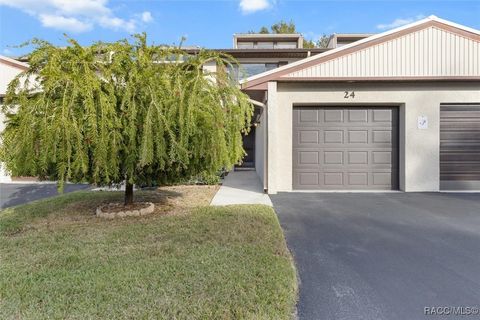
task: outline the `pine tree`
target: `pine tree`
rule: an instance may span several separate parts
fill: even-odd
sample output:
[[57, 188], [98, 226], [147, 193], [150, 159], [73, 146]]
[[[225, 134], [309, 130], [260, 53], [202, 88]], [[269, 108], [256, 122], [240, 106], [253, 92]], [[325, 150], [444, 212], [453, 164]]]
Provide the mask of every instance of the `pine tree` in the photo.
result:
[[[133, 43], [126, 40], [110, 43], [99, 42], [89, 46], [81, 46], [71, 38], [67, 47], [58, 47], [44, 41], [34, 40], [35, 48], [29, 58], [30, 68], [10, 83], [3, 108], [8, 117], [7, 127], [1, 135], [0, 157], [12, 175], [28, 175], [57, 181], [61, 190], [66, 181], [108, 185], [126, 183], [125, 204], [133, 203], [133, 184], [158, 184], [177, 181], [203, 174], [215, 174], [222, 168], [230, 168], [244, 156], [241, 134], [247, 130], [253, 110], [247, 96], [232, 83], [226, 71], [234, 61], [228, 56], [204, 50], [192, 56], [177, 48], [147, 45], [146, 34], [135, 36]], [[205, 73], [203, 65], [213, 60], [218, 66], [216, 73]]]

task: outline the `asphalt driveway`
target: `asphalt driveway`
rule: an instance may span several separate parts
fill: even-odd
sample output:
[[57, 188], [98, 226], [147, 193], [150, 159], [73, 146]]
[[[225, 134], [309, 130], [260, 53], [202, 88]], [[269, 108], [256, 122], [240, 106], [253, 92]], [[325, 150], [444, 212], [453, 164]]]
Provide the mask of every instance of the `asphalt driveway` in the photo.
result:
[[[285, 231], [288, 244], [294, 255], [301, 281], [298, 314], [300, 319], [410, 319], [478, 319], [480, 316], [437, 316], [425, 315], [425, 307], [480, 307], [480, 194], [422, 193], [284, 193], [270, 196]], [[471, 312], [466, 309], [435, 309], [441, 312]]]
[[[28, 202], [58, 195], [56, 184], [31, 184], [23, 183], [25, 184], [0, 183], [0, 209], [23, 204]], [[90, 188], [90, 186], [85, 184], [65, 184], [64, 193]]]

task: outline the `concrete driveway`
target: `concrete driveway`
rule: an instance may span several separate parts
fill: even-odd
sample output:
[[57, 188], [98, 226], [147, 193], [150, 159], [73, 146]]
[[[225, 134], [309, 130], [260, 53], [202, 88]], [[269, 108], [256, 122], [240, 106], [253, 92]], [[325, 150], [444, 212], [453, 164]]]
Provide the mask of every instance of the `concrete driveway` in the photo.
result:
[[[24, 183], [20, 184], [8, 183], [0, 183], [0, 209], [23, 204], [28, 202], [58, 195], [56, 184], [46, 183], [38, 184], [40, 183]], [[64, 189], [64, 193], [90, 188], [90, 186], [85, 184], [67, 184]]]
[[[288, 244], [294, 255], [301, 281], [298, 311], [299, 319], [433, 319], [439, 316], [425, 315], [425, 307], [480, 307], [480, 194], [423, 193], [286, 193], [271, 196], [273, 203], [285, 232]], [[470, 317], [450, 315], [439, 318], [454, 319], [480, 318], [479, 314]], [[442, 310], [459, 313], [460, 309], [435, 309]]]

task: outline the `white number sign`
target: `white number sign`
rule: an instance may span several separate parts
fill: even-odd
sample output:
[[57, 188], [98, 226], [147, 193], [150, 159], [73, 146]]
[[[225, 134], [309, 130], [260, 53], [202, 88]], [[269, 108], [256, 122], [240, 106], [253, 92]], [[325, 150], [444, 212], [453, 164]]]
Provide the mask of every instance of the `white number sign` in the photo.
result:
[[418, 116], [418, 118], [417, 125], [418, 129], [428, 129], [428, 118], [429, 117], [421, 115], [423, 116]]

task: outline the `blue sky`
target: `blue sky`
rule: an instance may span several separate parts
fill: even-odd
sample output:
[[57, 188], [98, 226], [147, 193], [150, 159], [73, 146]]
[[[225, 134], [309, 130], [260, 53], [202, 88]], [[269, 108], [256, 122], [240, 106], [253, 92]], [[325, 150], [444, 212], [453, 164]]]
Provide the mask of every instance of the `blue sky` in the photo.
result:
[[264, 25], [268, 26], [281, 19], [295, 22], [298, 30], [308, 38], [314, 39], [323, 34], [351, 32], [380, 32], [418, 19], [432, 14], [480, 30], [480, 0], [470, 1], [444, 1], [440, 0], [420, 1], [377, 1], [269, 0], [219, 0], [211, 1], [189, 0], [146, 0], [140, 1], [128, 0], [0, 0], [0, 55], [17, 56], [29, 50], [10, 47], [35, 37], [43, 39], [59, 45], [64, 45], [64, 32], [86, 45], [96, 40], [111, 41], [127, 37], [132, 33], [146, 31], [152, 43], [178, 43], [183, 35], [187, 38], [186, 44], [212, 48], [231, 48], [233, 33], [245, 32], [258, 29]]

